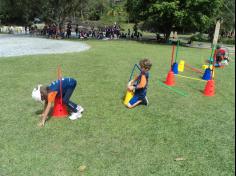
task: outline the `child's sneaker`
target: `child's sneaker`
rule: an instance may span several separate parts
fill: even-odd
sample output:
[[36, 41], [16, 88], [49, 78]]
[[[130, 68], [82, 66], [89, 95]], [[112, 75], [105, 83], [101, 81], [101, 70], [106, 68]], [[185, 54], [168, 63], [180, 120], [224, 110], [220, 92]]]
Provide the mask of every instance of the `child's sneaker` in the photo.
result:
[[77, 109], [79, 113], [83, 113], [84, 109], [83, 107], [78, 105], [76, 109]]
[[149, 102], [147, 98], [147, 96], [145, 96], [145, 98], [143, 100], [143, 105], [144, 105], [148, 106]]
[[75, 120], [82, 117], [82, 115], [79, 111], [75, 113], [70, 114], [72, 115], [70, 116], [69, 117], [70, 120]]

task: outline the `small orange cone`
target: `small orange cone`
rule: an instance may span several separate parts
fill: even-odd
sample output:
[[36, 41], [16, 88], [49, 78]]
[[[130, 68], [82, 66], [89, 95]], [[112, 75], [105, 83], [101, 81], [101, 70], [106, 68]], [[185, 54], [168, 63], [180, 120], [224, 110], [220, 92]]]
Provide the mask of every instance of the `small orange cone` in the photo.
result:
[[174, 86], [175, 84], [174, 76], [174, 72], [170, 70], [168, 74], [166, 79], [165, 84], [169, 86]]
[[66, 105], [64, 105], [61, 101], [61, 97], [56, 97], [55, 99], [53, 111], [52, 116], [55, 118], [64, 118], [68, 116], [68, 113]]
[[214, 80], [208, 80], [206, 86], [205, 85], [204, 95], [207, 96], [214, 96], [215, 94], [215, 84]]

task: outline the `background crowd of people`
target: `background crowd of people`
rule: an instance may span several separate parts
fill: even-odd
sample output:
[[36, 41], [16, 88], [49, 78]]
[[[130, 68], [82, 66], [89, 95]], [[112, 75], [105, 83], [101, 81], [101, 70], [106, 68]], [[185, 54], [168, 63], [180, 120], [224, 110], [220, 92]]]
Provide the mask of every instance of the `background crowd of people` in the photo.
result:
[[90, 27], [80, 26], [77, 24], [74, 25], [70, 23], [66, 24], [68, 25], [45, 24], [43, 28], [41, 29], [38, 28], [37, 25], [33, 25], [30, 27], [25, 26], [25, 33], [27, 33], [31, 35], [39, 35], [44, 36], [48, 38], [57, 39], [69, 38], [88, 39], [90, 38], [95, 39], [101, 39], [105, 40], [112, 39], [119, 39], [121, 38], [126, 39], [124, 38], [131, 39], [139, 39], [142, 37], [142, 33], [138, 31], [137, 26], [134, 26], [133, 30], [132, 32], [129, 28], [128, 31], [122, 31], [121, 27], [117, 24], [115, 23], [112, 25], [101, 27]]

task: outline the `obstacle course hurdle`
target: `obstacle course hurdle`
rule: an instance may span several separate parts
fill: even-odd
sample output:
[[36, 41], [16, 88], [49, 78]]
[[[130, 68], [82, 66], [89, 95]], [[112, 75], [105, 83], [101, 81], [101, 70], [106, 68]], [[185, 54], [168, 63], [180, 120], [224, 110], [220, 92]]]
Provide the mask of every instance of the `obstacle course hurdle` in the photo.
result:
[[66, 105], [63, 103], [62, 96], [62, 73], [61, 68], [62, 67], [58, 66], [58, 71], [57, 76], [58, 74], [58, 79], [60, 82], [60, 96], [58, 97], [56, 97], [54, 104], [52, 115], [55, 118], [64, 118], [68, 116], [68, 113]]

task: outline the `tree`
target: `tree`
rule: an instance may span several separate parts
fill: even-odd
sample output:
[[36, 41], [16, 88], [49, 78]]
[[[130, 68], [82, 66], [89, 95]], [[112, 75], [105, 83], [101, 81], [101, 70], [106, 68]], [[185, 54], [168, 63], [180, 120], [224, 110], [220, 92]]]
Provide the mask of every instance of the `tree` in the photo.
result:
[[36, 17], [38, 17], [42, 14], [41, 7], [43, 3], [43, 0], [17, 0], [19, 1], [11, 0], [0, 0], [0, 19], [1, 19], [3, 23], [10, 24], [25, 24], [32, 20]]
[[66, 18], [72, 15], [74, 11], [78, 8], [78, 1], [72, 0], [46, 0], [43, 5], [42, 8], [43, 13], [42, 14], [42, 18], [46, 21], [53, 22], [56, 24], [62, 24], [65, 22]]
[[23, 5], [24, 4], [23, 0], [20, 0], [16, 2], [13, 0], [1, 0], [0, 13], [1, 11], [1, 18], [4, 24], [7, 20], [8, 22], [9, 23], [20, 22], [24, 20], [24, 16]]
[[80, 3], [79, 9], [80, 13], [79, 16], [81, 17], [82, 21], [85, 20], [99, 20], [101, 16], [105, 13], [106, 9], [109, 5], [109, 0], [95, 0], [97, 1], [91, 0], [87, 0], [83, 2], [85, 3]]
[[207, 30], [213, 22], [216, 17], [217, 19], [217, 13], [222, 6], [223, 0], [187, 0], [189, 1], [183, 0], [127, 0], [126, 8], [129, 14], [129, 18], [135, 22], [142, 22], [145, 29], [155, 32], [164, 34], [167, 41], [172, 30], [187, 29], [193, 31], [198, 31], [202, 32]]
[[222, 29], [225, 32], [231, 32], [235, 30], [235, 0], [224, 0], [224, 2], [220, 15], [221, 15], [223, 20]]
[[92, 0], [16, 0], [0, 0], [0, 18], [3, 23], [22, 24], [29, 23], [27, 22], [33, 21], [34, 18], [40, 18], [40, 19], [58, 24], [63, 23], [68, 18], [74, 17], [78, 17], [83, 20], [95, 17], [94, 19], [98, 19], [104, 12], [106, 7], [109, 6], [109, 0], [96, 0], [98, 1]]

